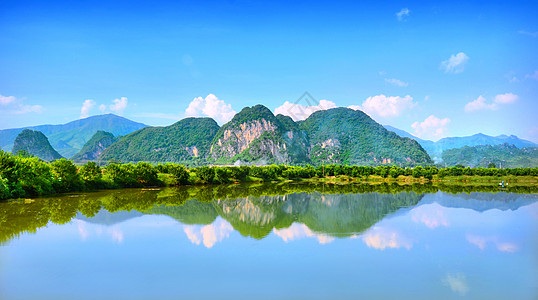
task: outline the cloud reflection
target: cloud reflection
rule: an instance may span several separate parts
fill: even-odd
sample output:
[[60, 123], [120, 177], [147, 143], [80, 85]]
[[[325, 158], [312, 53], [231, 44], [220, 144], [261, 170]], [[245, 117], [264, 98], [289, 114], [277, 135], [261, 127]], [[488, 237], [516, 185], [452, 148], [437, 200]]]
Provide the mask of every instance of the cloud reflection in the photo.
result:
[[431, 204], [423, 205], [417, 208], [413, 209], [412, 214], [412, 220], [416, 223], [422, 223], [432, 230], [440, 226], [448, 227], [450, 224], [445, 213], [443, 208], [439, 204], [435, 203]]
[[229, 237], [230, 233], [233, 231], [233, 227], [225, 220], [221, 218], [218, 218], [211, 224], [203, 226], [199, 225], [184, 225], [184, 231], [189, 239], [193, 244], [199, 245], [202, 243], [207, 248], [213, 247], [216, 243], [221, 241]]
[[119, 244], [123, 243], [124, 239], [124, 233], [122, 229], [117, 226], [110, 227], [106, 227], [99, 225], [94, 224], [90, 224], [82, 220], [77, 219], [76, 222], [79, 235], [81, 237], [82, 241], [86, 241], [91, 235], [100, 236], [104, 234], [110, 237], [112, 241]]
[[398, 231], [385, 228], [381, 227], [374, 227], [361, 237], [368, 247], [380, 250], [385, 250], [383, 249], [390, 248], [396, 249], [404, 247], [408, 250], [412, 249], [413, 244], [411, 239], [403, 235]]
[[322, 234], [314, 232], [309, 228], [305, 225], [300, 223], [293, 223], [290, 227], [282, 229], [273, 229], [273, 233], [277, 236], [281, 238], [286, 242], [304, 238], [316, 238], [320, 244], [326, 244], [330, 243], [334, 241], [334, 237], [329, 236], [325, 234]]
[[466, 234], [466, 238], [468, 242], [478, 247], [479, 249], [484, 250], [487, 246], [488, 242], [494, 244], [498, 251], [512, 253], [516, 252], [520, 248], [517, 244], [500, 240], [499, 236], [486, 236], [486, 237], [478, 235]]

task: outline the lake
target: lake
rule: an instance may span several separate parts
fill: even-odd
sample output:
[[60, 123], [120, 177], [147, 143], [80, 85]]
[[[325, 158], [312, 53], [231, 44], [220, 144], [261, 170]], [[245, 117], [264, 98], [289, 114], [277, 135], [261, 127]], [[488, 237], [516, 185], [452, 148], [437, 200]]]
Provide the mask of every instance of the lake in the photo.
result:
[[257, 185], [201, 186], [177, 188], [113, 190], [48, 198], [28, 199], [0, 203], [0, 299], [538, 299], [538, 194], [488, 188], [486, 192], [465, 189], [444, 191], [432, 186], [366, 185], [261, 184]]

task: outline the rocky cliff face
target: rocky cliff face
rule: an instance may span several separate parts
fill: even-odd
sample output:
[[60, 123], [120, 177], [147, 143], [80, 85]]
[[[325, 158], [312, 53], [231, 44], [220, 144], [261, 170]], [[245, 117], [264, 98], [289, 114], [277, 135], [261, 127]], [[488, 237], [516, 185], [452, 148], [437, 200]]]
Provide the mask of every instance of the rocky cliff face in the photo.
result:
[[291, 129], [281, 122], [281, 120], [273, 115], [271, 111], [264, 106], [258, 105], [259, 106], [249, 107], [244, 109], [239, 113], [228, 123], [224, 125], [216, 136], [212, 144], [210, 152], [210, 157], [218, 162], [222, 162], [233, 163], [238, 161], [257, 164], [278, 163], [294, 163], [298, 158], [303, 159], [307, 156], [306, 135], [296, 130]]

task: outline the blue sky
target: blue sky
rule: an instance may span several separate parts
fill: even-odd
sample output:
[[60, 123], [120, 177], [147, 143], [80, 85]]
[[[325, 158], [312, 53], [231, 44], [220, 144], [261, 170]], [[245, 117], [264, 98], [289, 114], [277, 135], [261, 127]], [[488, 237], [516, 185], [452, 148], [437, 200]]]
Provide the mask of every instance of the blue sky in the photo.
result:
[[491, 135], [512, 134], [538, 142], [538, 26], [536, 1], [445, 2], [381, 1], [367, 4], [352, 2], [278, 2], [235, 1], [193, 2], [73, 1], [0, 1], [0, 128], [63, 123], [91, 115], [112, 112], [149, 125], [168, 125], [188, 115], [210, 115], [222, 123], [243, 107], [262, 104], [277, 112], [293, 112], [291, 105], [306, 91], [321, 103], [321, 107], [341, 106], [364, 110], [378, 122], [394, 126], [428, 139], [468, 135], [480, 132]]

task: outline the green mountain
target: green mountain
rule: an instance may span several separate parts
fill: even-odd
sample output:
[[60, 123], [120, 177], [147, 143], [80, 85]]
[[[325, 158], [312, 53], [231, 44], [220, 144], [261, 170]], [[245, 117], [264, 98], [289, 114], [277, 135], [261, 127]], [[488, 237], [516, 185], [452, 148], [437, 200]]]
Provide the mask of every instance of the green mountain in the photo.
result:
[[121, 139], [104, 150], [99, 159], [102, 161], [107, 161], [112, 159], [124, 162], [136, 162], [140, 161], [163, 162], [176, 162], [181, 163], [203, 159], [208, 156], [213, 138], [219, 129], [217, 124], [212, 118], [186, 118], [172, 125], [164, 127], [147, 127], [122, 137]]
[[232, 120], [221, 127], [213, 139], [210, 154], [210, 158], [220, 163], [232, 163], [237, 161], [252, 162], [261, 164], [272, 163], [295, 163], [308, 162], [308, 150], [309, 146], [306, 133], [299, 130], [297, 124], [290, 118], [281, 115], [277, 117], [266, 107], [262, 105], [258, 105], [251, 107], [246, 107], [234, 116]]
[[57, 153], [54, 149], [50, 144], [47, 138], [42, 132], [25, 129], [16, 137], [12, 151], [15, 155], [21, 151], [25, 151], [30, 154], [39, 158], [46, 161], [50, 161], [63, 158], [58, 152]]
[[105, 161], [113, 159], [125, 162], [147, 161], [156, 162], [180, 162], [190, 164], [196, 161], [200, 164], [233, 164], [237, 163], [268, 164], [321, 164], [325, 163], [346, 164], [428, 164], [432, 162], [428, 155], [416, 141], [408, 138], [403, 138], [389, 131], [362, 112], [344, 108], [340, 108], [317, 112], [302, 122], [295, 122], [289, 117], [281, 115], [276, 116], [266, 107], [262, 105], [246, 107], [234, 116], [232, 120], [220, 127], [210, 118], [188, 118], [168, 127], [148, 127], [126, 136], [103, 151], [100, 160]]
[[304, 121], [300, 122], [300, 128], [307, 132], [311, 146], [311, 160], [313, 164], [330, 163], [361, 164], [373, 165], [378, 164], [428, 164], [433, 162], [424, 149], [415, 140], [408, 138], [402, 138], [393, 132], [389, 131], [361, 111], [344, 108], [335, 108], [322, 111], [317, 111]]
[[121, 135], [125, 135], [147, 126], [147, 125], [135, 122], [113, 114], [107, 114], [103, 115], [93, 116], [87, 118], [74, 121], [60, 125], [44, 125], [21, 128], [0, 130], [0, 146], [3, 150], [8, 151], [12, 149], [14, 141], [17, 135], [25, 129], [41, 131], [49, 140], [52, 146], [62, 155], [66, 157], [70, 157], [79, 152], [87, 141], [99, 130], [110, 132], [116, 136]]
[[80, 151], [71, 158], [74, 161], [79, 162], [83, 162], [88, 161], [97, 160], [101, 153], [112, 144], [117, 141], [117, 138], [111, 133], [99, 130], [92, 137], [83, 147]]
[[538, 147], [525, 147], [520, 149], [514, 145], [510, 145], [506, 143], [501, 145], [484, 145], [471, 147], [467, 146], [461, 148], [445, 150], [442, 156], [443, 161], [449, 166], [453, 166], [459, 164], [472, 167], [487, 167], [491, 162], [498, 168], [514, 168], [534, 166], [538, 166]]

